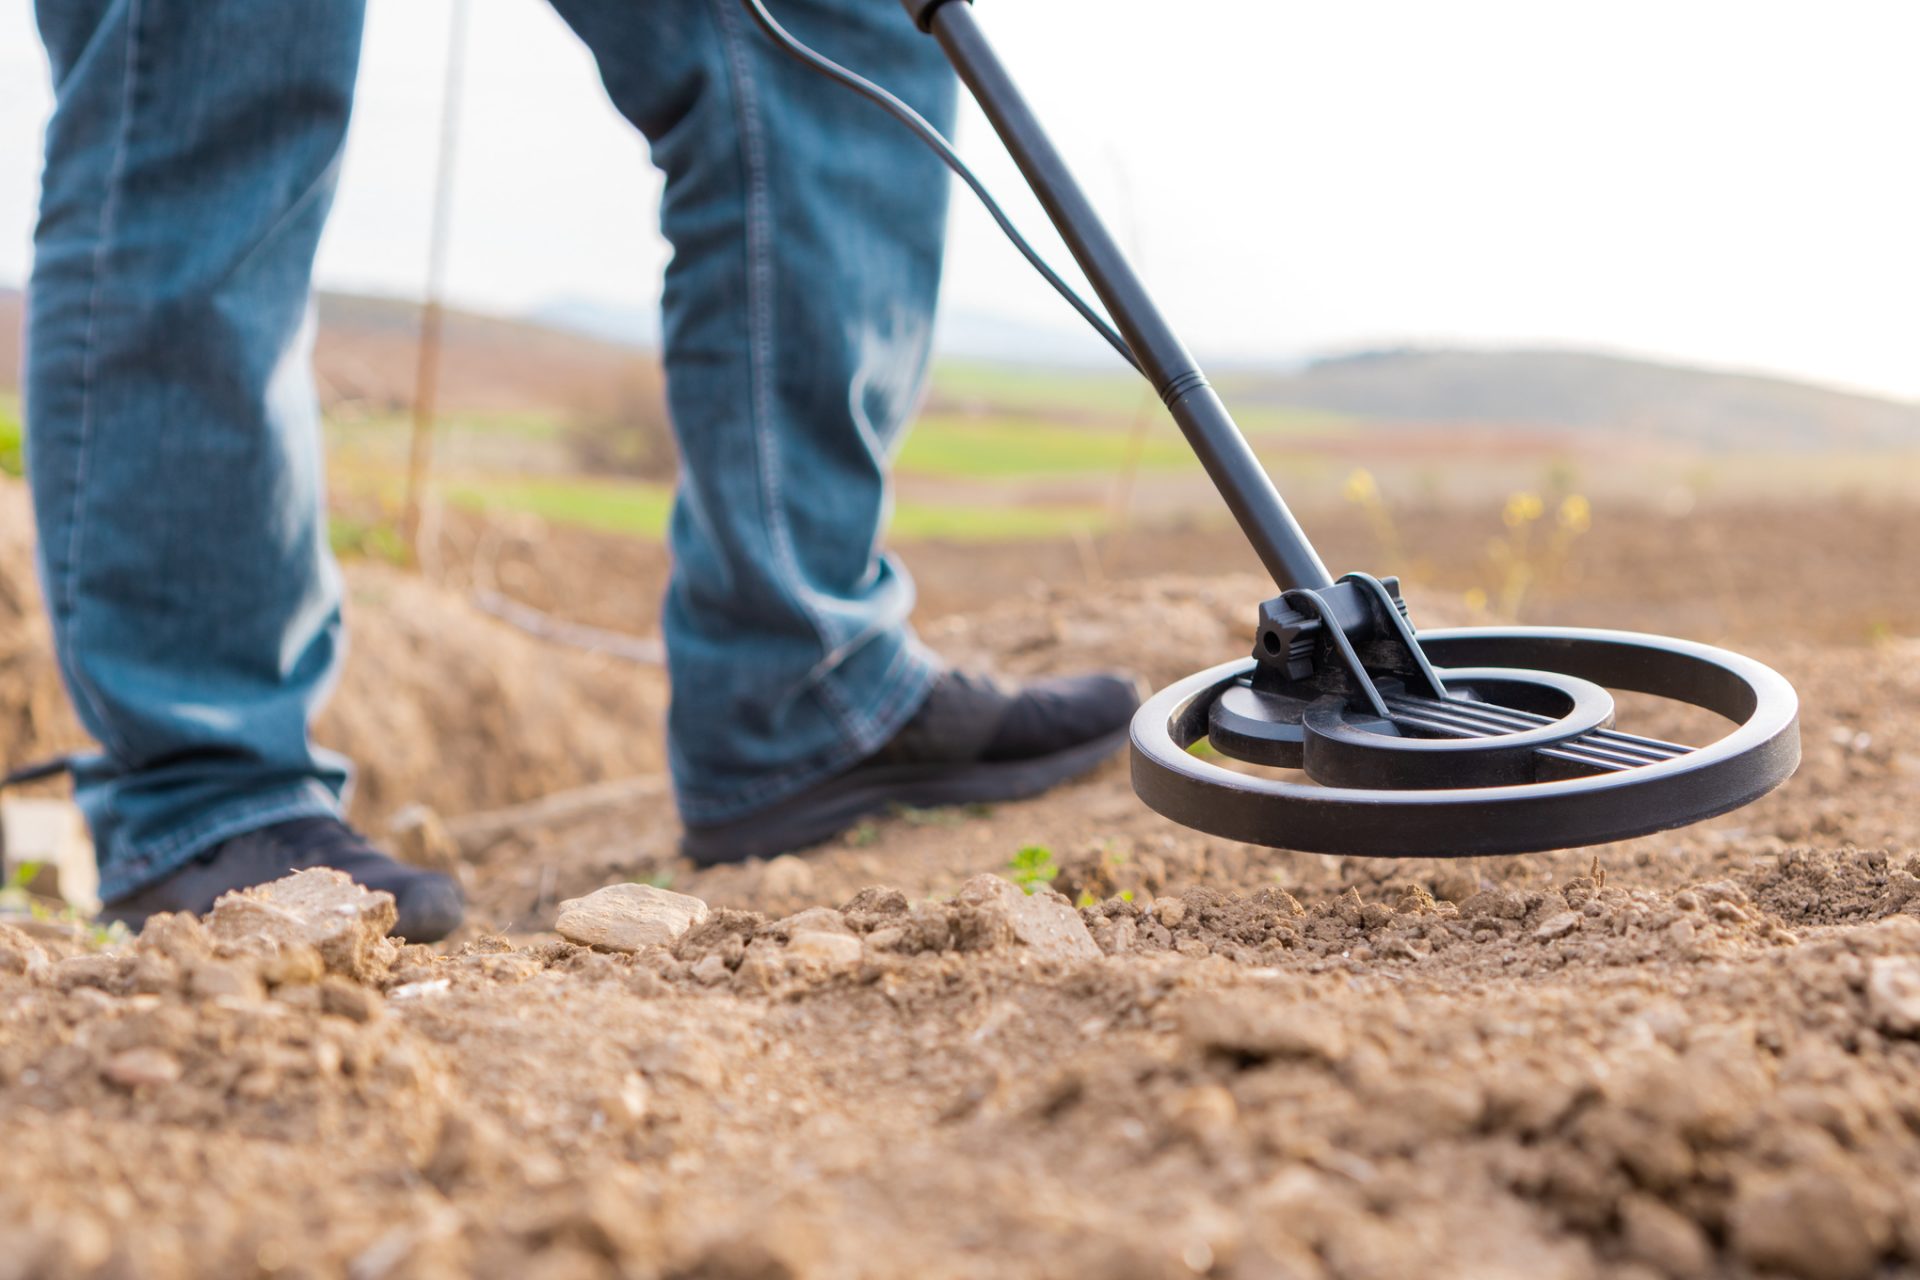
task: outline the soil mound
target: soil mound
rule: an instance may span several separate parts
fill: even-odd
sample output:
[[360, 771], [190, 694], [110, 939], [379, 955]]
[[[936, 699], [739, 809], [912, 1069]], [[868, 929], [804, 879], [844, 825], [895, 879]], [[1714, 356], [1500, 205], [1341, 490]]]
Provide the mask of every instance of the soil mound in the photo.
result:
[[[392, 812], [415, 801], [451, 815], [513, 803], [591, 781], [662, 770], [665, 681], [659, 670], [543, 643], [486, 615], [460, 595], [385, 566], [361, 562], [348, 565], [350, 648], [342, 685], [316, 730], [317, 739], [359, 763], [353, 815], [377, 829]], [[63, 697], [35, 576], [32, 525], [26, 490], [18, 482], [0, 480], [0, 760], [9, 766], [87, 743]]]

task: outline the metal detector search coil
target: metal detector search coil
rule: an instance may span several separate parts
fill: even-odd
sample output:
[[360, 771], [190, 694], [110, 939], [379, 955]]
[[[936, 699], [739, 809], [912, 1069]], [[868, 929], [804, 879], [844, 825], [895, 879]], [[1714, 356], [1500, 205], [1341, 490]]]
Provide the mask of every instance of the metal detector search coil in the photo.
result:
[[[809, 49], [780, 27], [761, 0], [741, 0], [759, 26], [789, 54], [870, 99], [908, 126], [967, 184], [1030, 263], [1156, 390], [1281, 593], [1259, 605], [1254, 655], [1189, 676], [1145, 702], [1131, 725], [1132, 775], [1136, 793], [1154, 810], [1193, 829], [1237, 840], [1304, 851], [1396, 857], [1507, 854], [1603, 843], [1687, 825], [1744, 805], [1784, 782], [1799, 764], [1797, 698], [1787, 680], [1757, 661], [1703, 644], [1619, 631], [1550, 628], [1466, 629], [1416, 633], [1396, 580], [1352, 573], [1335, 582], [1196, 362], [1172, 332], [974, 21], [970, 0], [901, 0], [915, 26], [934, 36], [989, 120], [1113, 319], [1111, 324], [1045, 264], [939, 132], [893, 94]], [[1611, 689], [1651, 694], [1717, 713], [1733, 726], [1713, 742], [1693, 747], [1620, 730]], [[1203, 740], [1218, 754], [1251, 765], [1298, 769], [1306, 781], [1240, 772], [1194, 754]]]

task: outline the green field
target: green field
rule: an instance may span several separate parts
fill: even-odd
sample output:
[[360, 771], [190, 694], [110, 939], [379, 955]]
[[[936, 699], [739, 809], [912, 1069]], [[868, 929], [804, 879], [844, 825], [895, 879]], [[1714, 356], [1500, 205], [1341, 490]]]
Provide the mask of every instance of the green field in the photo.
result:
[[930, 414], [914, 425], [895, 462], [900, 473], [938, 477], [995, 478], [1083, 474], [1110, 475], [1122, 470], [1138, 451], [1136, 465], [1145, 470], [1194, 465], [1193, 458], [1172, 427], [1154, 423], [1136, 435], [1129, 430], [1065, 425], [1045, 418]]
[[[659, 484], [579, 478], [496, 479], [465, 477], [445, 481], [440, 492], [454, 506], [477, 512], [525, 512], [551, 522], [626, 536], [657, 539], [665, 534], [672, 503], [671, 487]], [[898, 503], [890, 529], [894, 538], [972, 541], [1047, 537], [1103, 529], [1108, 519], [1102, 508], [1072, 506], [997, 506], [986, 504], [913, 502]]]

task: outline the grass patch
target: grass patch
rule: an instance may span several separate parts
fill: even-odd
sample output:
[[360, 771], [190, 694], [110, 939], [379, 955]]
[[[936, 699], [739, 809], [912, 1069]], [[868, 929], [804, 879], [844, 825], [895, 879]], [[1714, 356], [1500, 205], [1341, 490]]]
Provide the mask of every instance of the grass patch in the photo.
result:
[[924, 540], [967, 541], [1030, 540], [1066, 536], [1078, 532], [1095, 533], [1103, 531], [1109, 521], [1108, 513], [1102, 508], [1070, 506], [1023, 506], [1019, 507], [902, 503], [896, 509], [890, 529], [892, 538], [903, 541]]
[[405, 565], [409, 559], [405, 542], [399, 530], [393, 522], [385, 520], [372, 520], [344, 514], [334, 514], [329, 517], [329, 541], [335, 556], [341, 559], [370, 559], [396, 565]]
[[[447, 480], [441, 490], [447, 502], [472, 511], [524, 511], [546, 520], [620, 535], [656, 539], [664, 537], [673, 496], [670, 487], [651, 483], [552, 478], [500, 479], [463, 478]], [[1107, 519], [1102, 509], [1075, 507], [1015, 507], [907, 502], [897, 506], [890, 532], [900, 540], [937, 539], [957, 541], [983, 541], [1056, 537], [1079, 531], [1098, 532]]]
[[[1126, 466], [1135, 446], [1124, 429], [1074, 427], [1043, 419], [955, 414], [929, 414], [914, 425], [898, 457], [897, 467], [900, 472], [944, 477], [999, 478], [1028, 475], [1116, 473]], [[1197, 465], [1190, 451], [1168, 424], [1156, 423], [1139, 443], [1139, 465], [1144, 469], [1166, 469]]]
[[0, 472], [17, 477], [24, 473], [23, 430], [21, 421], [19, 400], [16, 395], [0, 394]]

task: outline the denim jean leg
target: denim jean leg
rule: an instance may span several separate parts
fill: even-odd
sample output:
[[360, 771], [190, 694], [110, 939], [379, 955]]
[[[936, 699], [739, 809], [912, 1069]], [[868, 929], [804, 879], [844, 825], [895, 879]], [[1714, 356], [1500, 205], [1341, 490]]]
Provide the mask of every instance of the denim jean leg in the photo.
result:
[[77, 795], [94, 831], [108, 900], [133, 892], [221, 839], [289, 817], [335, 812], [348, 775], [343, 761], [311, 745], [308, 723], [334, 680], [341, 648], [340, 583], [324, 538], [321, 452], [311, 372], [310, 272], [347, 125], [363, 20], [362, 0], [38, 0], [37, 17], [55, 80], [27, 321], [26, 418], [42, 577], [62, 673], [83, 722], [103, 748], [79, 769]]
[[[662, 226], [674, 249], [663, 298], [668, 394], [682, 459], [682, 478], [670, 531], [675, 563], [663, 614], [671, 681], [671, 762], [683, 817], [706, 823], [745, 815], [846, 767], [883, 745], [917, 709], [940, 668], [911, 632], [912, 580], [879, 543], [890, 511], [889, 463], [924, 381], [943, 248], [948, 186], [942, 164], [874, 105], [786, 58], [751, 23], [737, 0], [554, 0], [595, 53], [613, 102], [650, 138], [653, 159], [666, 174]], [[934, 42], [916, 31], [895, 0], [780, 0], [777, 16], [806, 42], [896, 91], [944, 129], [955, 113], [955, 80]]]

